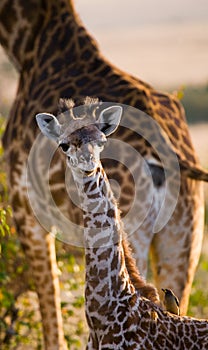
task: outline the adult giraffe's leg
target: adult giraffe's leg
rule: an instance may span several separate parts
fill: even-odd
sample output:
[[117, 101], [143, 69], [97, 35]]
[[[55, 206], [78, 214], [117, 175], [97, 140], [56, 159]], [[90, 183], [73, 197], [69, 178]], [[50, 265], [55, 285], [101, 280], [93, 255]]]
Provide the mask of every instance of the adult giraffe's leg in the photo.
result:
[[14, 218], [19, 236], [32, 271], [32, 276], [34, 280], [39, 300], [39, 303], [42, 320], [43, 330], [45, 349], [50, 350], [63, 350], [67, 349], [64, 338], [60, 302], [60, 293], [55, 251], [54, 238], [50, 233], [46, 233], [40, 226], [35, 218], [29, 205], [25, 187], [21, 187], [21, 180], [18, 186], [16, 186], [12, 189], [11, 198], [11, 204], [13, 208]]
[[190, 293], [195, 271], [197, 266], [200, 255], [203, 236], [204, 210], [203, 209], [203, 184], [197, 181], [188, 179], [182, 177], [181, 182], [181, 189], [176, 208], [174, 213], [167, 225], [161, 232], [155, 234], [151, 247], [154, 276], [158, 290], [161, 294], [161, 288], [171, 288], [178, 297], [180, 301], [180, 308], [181, 314], [186, 314], [189, 300]]
[[131, 235], [128, 236], [129, 242], [130, 242], [134, 258], [135, 258], [137, 267], [138, 267], [140, 274], [145, 278], [147, 277], [148, 267], [148, 261], [149, 251], [152, 239], [151, 229], [148, 224], [146, 226], [145, 224], [140, 227], [139, 232], [137, 231]]

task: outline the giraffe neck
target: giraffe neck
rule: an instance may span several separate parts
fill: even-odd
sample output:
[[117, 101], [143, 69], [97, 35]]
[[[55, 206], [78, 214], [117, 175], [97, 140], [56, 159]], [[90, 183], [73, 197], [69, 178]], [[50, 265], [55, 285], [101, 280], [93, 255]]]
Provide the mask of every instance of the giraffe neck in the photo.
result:
[[86, 267], [86, 300], [89, 295], [91, 299], [97, 292], [97, 288], [102, 289], [105, 295], [99, 294], [99, 301], [106, 300], [112, 300], [124, 293], [127, 298], [135, 291], [127, 270], [123, 246], [123, 234], [119, 211], [107, 178], [100, 163], [95, 174], [84, 178], [74, 175], [75, 182], [77, 186], [82, 205], [84, 220], [84, 235], [85, 245]]
[[34, 0], [23, 1], [19, 0], [14, 1], [10, 0], [2, 0], [0, 6], [0, 41], [2, 45], [6, 51], [8, 55], [16, 67], [19, 71], [21, 70], [25, 59], [24, 55], [30, 53], [33, 49], [34, 40], [37, 33], [39, 29], [39, 24], [44, 22], [44, 11], [40, 11], [42, 4], [41, 0], [34, 1]]
[[[120, 231], [121, 231], [120, 222], [119, 211], [117, 206], [107, 178], [101, 165], [100, 165], [95, 173], [88, 177], [84, 177], [83, 181], [83, 185], [79, 189], [79, 193], [82, 200], [82, 208], [84, 212], [84, 221], [85, 231], [84, 231], [86, 246], [91, 248], [104, 246], [110, 246], [115, 243], [119, 243], [122, 239]], [[100, 230], [102, 233], [101, 235]]]
[[[81, 27], [79, 19], [74, 10], [73, 4], [71, 0], [29, 0], [25, 1], [19, 0], [2, 0], [0, 4], [0, 42], [18, 71], [25, 69], [32, 60], [39, 53], [40, 45], [50, 45], [50, 50], [51, 50], [53, 44], [53, 51], [58, 50], [57, 44], [59, 44], [59, 39], [56, 34], [58, 30], [60, 35], [66, 36], [64, 40], [65, 44], [70, 43], [77, 33], [75, 27]], [[50, 51], [49, 55], [54, 53]]]

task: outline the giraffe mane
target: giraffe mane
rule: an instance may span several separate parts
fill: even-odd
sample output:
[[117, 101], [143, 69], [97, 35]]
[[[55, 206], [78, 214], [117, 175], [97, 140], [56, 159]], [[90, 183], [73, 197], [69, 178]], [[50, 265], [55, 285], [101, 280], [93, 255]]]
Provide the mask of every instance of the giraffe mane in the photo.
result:
[[[128, 272], [131, 281], [135, 288], [137, 292], [139, 292], [141, 296], [160, 306], [162, 306], [158, 292], [157, 288], [153, 285], [149, 283], [146, 282], [146, 281], [141, 275], [137, 266], [135, 258], [133, 256], [132, 249], [128, 240], [127, 234], [124, 229], [123, 223], [121, 217], [121, 212], [118, 208], [117, 220], [119, 221], [120, 225], [121, 232], [122, 238], [122, 245], [124, 256], [126, 268]], [[119, 208], [119, 205], [115, 199], [115, 196], [114, 199], [114, 205], [118, 207]]]
[[136, 265], [136, 262], [132, 255], [132, 250], [129, 245], [129, 243], [123, 234], [123, 239], [122, 244], [124, 252], [126, 267], [129, 274], [131, 280], [134, 286], [141, 296], [146, 298], [158, 305], [160, 305], [160, 300], [159, 295], [157, 290], [152, 284], [148, 283], [146, 283], [145, 279], [141, 276]]

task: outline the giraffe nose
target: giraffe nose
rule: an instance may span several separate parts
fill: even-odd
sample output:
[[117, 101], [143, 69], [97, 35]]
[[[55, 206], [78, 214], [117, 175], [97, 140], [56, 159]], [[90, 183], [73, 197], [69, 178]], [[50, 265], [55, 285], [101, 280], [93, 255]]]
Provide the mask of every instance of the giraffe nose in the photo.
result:
[[76, 167], [78, 164], [78, 162], [76, 158], [72, 158], [68, 157], [69, 161], [72, 166], [72, 167]]
[[85, 157], [82, 155], [79, 157], [79, 161], [82, 163], [85, 161]]
[[79, 161], [82, 163], [88, 162], [92, 160], [93, 159], [93, 155], [91, 154], [86, 154], [85, 156], [81, 155], [79, 158]]

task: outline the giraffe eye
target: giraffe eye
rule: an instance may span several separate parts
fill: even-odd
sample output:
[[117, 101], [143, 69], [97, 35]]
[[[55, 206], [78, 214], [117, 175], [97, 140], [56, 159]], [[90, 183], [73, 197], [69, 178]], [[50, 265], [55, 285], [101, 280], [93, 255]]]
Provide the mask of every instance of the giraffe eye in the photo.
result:
[[67, 152], [69, 148], [69, 145], [66, 143], [62, 143], [58, 146], [62, 149], [63, 152]]

